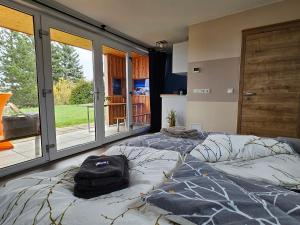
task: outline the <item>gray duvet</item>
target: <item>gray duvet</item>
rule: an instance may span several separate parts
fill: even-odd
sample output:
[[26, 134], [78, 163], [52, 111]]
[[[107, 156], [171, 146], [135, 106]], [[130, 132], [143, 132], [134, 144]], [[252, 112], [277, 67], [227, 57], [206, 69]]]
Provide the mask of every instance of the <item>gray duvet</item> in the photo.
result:
[[160, 187], [144, 197], [144, 201], [156, 208], [160, 209], [160, 213], [164, 214], [168, 219], [181, 224], [201, 224], [214, 225], [218, 224], [223, 225], [240, 225], [245, 224], [249, 225], [260, 224], [280, 224], [293, 225], [300, 224], [300, 194], [288, 190], [281, 187], [262, 182], [247, 179], [239, 178], [221, 173], [204, 163], [189, 155], [184, 162], [172, 175], [169, 180]]
[[180, 154], [184, 154], [188, 153], [193, 150], [196, 146], [204, 141], [204, 139], [209, 135], [206, 133], [199, 133], [199, 135], [197, 139], [179, 138], [171, 137], [165, 134], [160, 133], [156, 133], [154, 134], [149, 134], [135, 137], [125, 141], [119, 144], [120, 145], [130, 146], [143, 147], [150, 147], [156, 149], [160, 149], [176, 151], [182, 153]]

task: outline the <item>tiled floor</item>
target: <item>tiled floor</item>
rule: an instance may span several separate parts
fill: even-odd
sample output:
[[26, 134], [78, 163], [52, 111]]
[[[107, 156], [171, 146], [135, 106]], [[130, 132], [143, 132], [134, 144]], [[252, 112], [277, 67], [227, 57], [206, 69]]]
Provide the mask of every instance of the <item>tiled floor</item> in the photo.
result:
[[[38, 137], [25, 138], [15, 141], [11, 141], [15, 147], [10, 150], [0, 151], [0, 168], [3, 168], [9, 166], [40, 157], [41, 155], [40, 140], [41, 142], [40, 136], [36, 136]], [[94, 141], [95, 139], [95, 134], [93, 126], [90, 130], [87, 129], [87, 125], [80, 125], [76, 126], [61, 128], [57, 128], [57, 149], [64, 149], [69, 147]], [[120, 129], [118, 133], [116, 126], [106, 126], [105, 131], [106, 136], [117, 134], [125, 131], [125, 126], [120, 124]]]

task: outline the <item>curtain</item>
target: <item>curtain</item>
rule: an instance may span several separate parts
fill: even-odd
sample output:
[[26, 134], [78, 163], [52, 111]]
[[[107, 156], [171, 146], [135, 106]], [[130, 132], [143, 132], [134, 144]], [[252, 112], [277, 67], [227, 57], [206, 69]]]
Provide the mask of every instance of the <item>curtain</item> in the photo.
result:
[[163, 52], [159, 52], [154, 50], [150, 50], [149, 53], [149, 67], [150, 97], [151, 117], [150, 132], [156, 132], [160, 131], [161, 127], [161, 99], [160, 94], [164, 93], [163, 92], [164, 86], [164, 79], [166, 71], [166, 64], [167, 54]]

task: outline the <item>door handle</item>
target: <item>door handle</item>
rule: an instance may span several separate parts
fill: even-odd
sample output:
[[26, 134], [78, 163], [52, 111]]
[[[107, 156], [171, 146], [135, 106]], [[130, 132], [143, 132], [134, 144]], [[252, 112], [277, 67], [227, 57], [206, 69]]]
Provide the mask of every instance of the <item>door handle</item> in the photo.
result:
[[99, 100], [99, 97], [102, 92], [100, 92], [99, 88], [96, 88], [96, 90], [92, 92], [92, 93], [96, 95], [97, 100]]
[[254, 92], [248, 92], [248, 91], [244, 93], [244, 96], [250, 97], [251, 96], [255, 96], [257, 94]]

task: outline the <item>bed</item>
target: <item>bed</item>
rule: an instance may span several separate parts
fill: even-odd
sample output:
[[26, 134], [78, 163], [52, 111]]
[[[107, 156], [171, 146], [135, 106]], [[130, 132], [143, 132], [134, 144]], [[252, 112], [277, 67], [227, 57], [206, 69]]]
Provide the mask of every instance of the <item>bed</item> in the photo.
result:
[[220, 224], [224, 225], [257, 224], [285, 224], [289, 225], [300, 224], [300, 194], [294, 191], [300, 189], [299, 166], [300, 160], [299, 153], [295, 151], [295, 147], [283, 140], [268, 139], [252, 136], [243, 136], [220, 134], [207, 134], [206, 137], [200, 135], [198, 139], [181, 139], [172, 137], [159, 133], [132, 138], [112, 147], [105, 153], [109, 155], [122, 154], [128, 156], [130, 171], [130, 187], [113, 193], [88, 200], [76, 198], [72, 193], [74, 184], [73, 177], [80, 165], [76, 165], [68, 168], [39, 173], [8, 182], [5, 186], [0, 189], [0, 224], [37, 224], [57, 224], [61, 225], [98, 224], [154, 224], [205, 224], [209, 225]]

